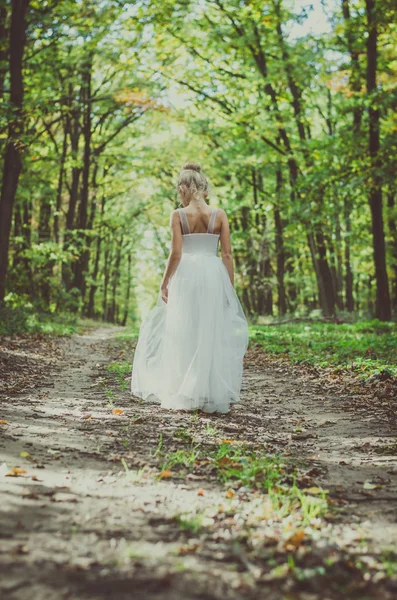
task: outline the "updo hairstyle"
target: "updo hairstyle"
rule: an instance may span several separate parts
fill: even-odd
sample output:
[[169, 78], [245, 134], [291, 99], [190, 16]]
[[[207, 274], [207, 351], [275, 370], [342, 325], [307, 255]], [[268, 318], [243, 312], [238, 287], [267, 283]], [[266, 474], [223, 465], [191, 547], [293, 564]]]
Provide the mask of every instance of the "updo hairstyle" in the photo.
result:
[[201, 197], [205, 198], [208, 193], [208, 182], [201, 170], [201, 166], [199, 163], [190, 161], [190, 162], [185, 163], [178, 177], [178, 191], [180, 191], [181, 195], [188, 199]]

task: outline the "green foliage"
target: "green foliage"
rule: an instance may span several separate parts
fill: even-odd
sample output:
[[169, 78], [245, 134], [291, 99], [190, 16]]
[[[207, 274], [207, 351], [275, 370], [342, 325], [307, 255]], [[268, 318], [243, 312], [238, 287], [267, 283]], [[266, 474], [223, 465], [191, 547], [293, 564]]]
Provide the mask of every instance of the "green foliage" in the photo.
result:
[[0, 335], [8, 336], [18, 334], [41, 334], [55, 336], [69, 336], [78, 331], [78, 318], [73, 314], [69, 314], [65, 313], [57, 314], [40, 313], [27, 306], [25, 307], [20, 306], [12, 308], [6, 307], [0, 308]]
[[[350, 18], [343, 14], [341, 3], [328, 7], [329, 24], [325, 25], [321, 2], [302, 10], [290, 2], [186, 1], [152, 0], [129, 7], [117, 0], [75, 2], [49, 3], [44, 12], [37, 1], [29, 5], [27, 41], [24, 63], [24, 105], [23, 166], [14, 208], [7, 291], [29, 297], [39, 311], [61, 310], [136, 326], [156, 297], [169, 246], [169, 212], [176, 207], [175, 180], [182, 163], [191, 158], [202, 162], [211, 184], [210, 202], [224, 208], [229, 216], [236, 267], [236, 288], [246, 312], [254, 323], [272, 313], [309, 314], [314, 308], [330, 314], [347, 310], [364, 319], [376, 313], [370, 207], [367, 196], [375, 175], [368, 152], [369, 106], [377, 106], [381, 117], [379, 166], [385, 205], [386, 259], [393, 303], [397, 306], [396, 164], [397, 132], [395, 113], [395, 27], [389, 1], [379, 0], [379, 50], [376, 94], [365, 94], [367, 24], [363, 5], [350, 2]], [[4, 67], [4, 94], [0, 94], [0, 127], [5, 133], [11, 116], [9, 75]], [[350, 269], [352, 273], [351, 300], [347, 283]]]
[[283, 324], [275, 326], [251, 326], [250, 331], [250, 342], [260, 344], [268, 354], [286, 356], [294, 363], [317, 365], [323, 367], [343, 368], [367, 375], [383, 370], [390, 370], [392, 374], [397, 374], [397, 323], [385, 323], [378, 320], [367, 321], [347, 324], [312, 323], [308, 322]]

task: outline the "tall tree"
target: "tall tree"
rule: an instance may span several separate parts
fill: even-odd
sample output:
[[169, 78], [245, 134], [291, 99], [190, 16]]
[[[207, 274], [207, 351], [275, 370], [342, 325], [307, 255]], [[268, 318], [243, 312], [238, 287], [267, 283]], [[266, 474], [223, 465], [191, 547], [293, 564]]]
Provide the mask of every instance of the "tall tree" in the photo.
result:
[[383, 217], [382, 184], [382, 165], [380, 157], [380, 116], [376, 94], [377, 89], [378, 27], [379, 7], [374, 0], [366, 0], [366, 12], [368, 33], [367, 42], [367, 82], [369, 131], [368, 144], [371, 171], [369, 181], [369, 203], [371, 211], [372, 223], [373, 247], [376, 284], [376, 316], [382, 320], [391, 320], [391, 307], [386, 264], [385, 241]]
[[12, 0], [11, 7], [11, 20], [9, 38], [9, 64], [10, 86], [10, 109], [7, 139], [4, 160], [1, 192], [0, 199], [0, 304], [4, 299], [6, 288], [6, 277], [8, 265], [9, 243], [12, 220], [12, 212], [22, 166], [21, 154], [23, 149], [22, 137], [24, 128], [23, 109], [24, 88], [23, 77], [23, 58], [26, 41], [27, 22], [26, 17], [30, 0]]

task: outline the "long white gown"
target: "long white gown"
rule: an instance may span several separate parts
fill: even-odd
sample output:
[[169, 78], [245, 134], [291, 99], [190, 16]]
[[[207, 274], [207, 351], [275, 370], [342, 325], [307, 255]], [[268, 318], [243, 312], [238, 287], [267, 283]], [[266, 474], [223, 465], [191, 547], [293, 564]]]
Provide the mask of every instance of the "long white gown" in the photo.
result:
[[131, 385], [132, 394], [143, 399], [160, 402], [162, 407], [169, 409], [202, 410], [206, 412], [227, 412], [231, 404], [239, 401], [243, 370], [243, 359], [248, 343], [248, 325], [240, 302], [231, 283], [227, 270], [218, 254], [219, 235], [213, 233], [217, 208], [213, 210], [206, 233], [190, 233], [188, 220], [184, 209], [178, 209], [182, 228], [182, 258], [168, 284], [168, 304], [163, 301], [160, 292], [155, 306], [142, 322], [133, 362]]

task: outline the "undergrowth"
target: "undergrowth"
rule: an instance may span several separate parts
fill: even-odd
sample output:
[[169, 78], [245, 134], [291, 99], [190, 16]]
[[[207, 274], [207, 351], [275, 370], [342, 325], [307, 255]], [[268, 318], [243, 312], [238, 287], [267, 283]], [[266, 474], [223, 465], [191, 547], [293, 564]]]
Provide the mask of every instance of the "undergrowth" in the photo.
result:
[[390, 322], [386, 323], [376, 320], [362, 322], [337, 324], [321, 323], [291, 323], [261, 326], [257, 325], [250, 327], [250, 338], [251, 344], [259, 344], [267, 354], [285, 356], [294, 363], [345, 369], [368, 375], [381, 371], [389, 371], [391, 375], [397, 375], [397, 324]]

